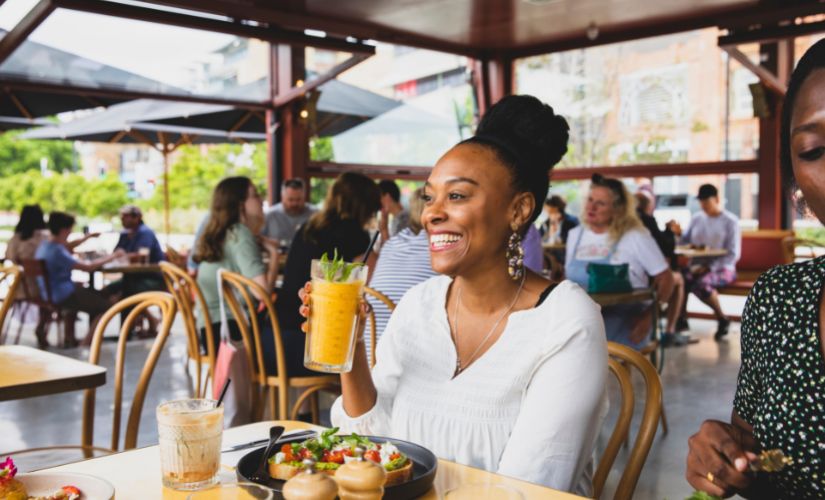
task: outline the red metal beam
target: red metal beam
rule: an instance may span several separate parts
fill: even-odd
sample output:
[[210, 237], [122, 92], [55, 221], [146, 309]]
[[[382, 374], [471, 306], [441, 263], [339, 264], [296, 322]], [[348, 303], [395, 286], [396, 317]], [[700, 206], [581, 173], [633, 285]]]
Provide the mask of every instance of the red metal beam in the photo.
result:
[[40, 0], [13, 29], [6, 34], [0, 41], [0, 64], [2, 64], [55, 9], [55, 6], [51, 0]]
[[[791, 24], [766, 28], [761, 28], [740, 32], [735, 31], [731, 34], [717, 38], [720, 47], [731, 46], [748, 43], [767, 43], [796, 37], [825, 32], [825, 21], [799, 24]], [[825, 4], [821, 7], [825, 12]]]
[[416, 166], [399, 166], [344, 163], [310, 161], [307, 168], [308, 174], [312, 177], [335, 177], [344, 172], [357, 172], [372, 178], [385, 179], [401, 179], [408, 180], [425, 181], [429, 175], [431, 168]]
[[300, 86], [294, 86], [290, 88], [286, 92], [280, 93], [273, 99], [273, 107], [280, 107], [285, 105], [296, 99], [304, 96], [309, 92], [335, 78], [342, 73], [362, 62], [371, 56], [363, 54], [353, 54], [351, 57], [334, 67], [327, 72]]
[[351, 42], [341, 38], [308, 36], [302, 32], [271, 27], [263, 27], [183, 14], [155, 9], [98, 0], [52, 0], [57, 7], [136, 20], [228, 34], [246, 38], [252, 38], [275, 43], [279, 43], [314, 46], [322, 49], [374, 54], [375, 47], [358, 42]]
[[723, 46], [722, 49], [726, 51], [729, 56], [740, 63], [744, 67], [749, 70], [757, 76], [766, 88], [775, 94], [781, 97], [785, 95], [787, 91], [787, 85], [778, 79], [776, 75], [765, 67], [755, 63], [746, 55], [734, 46]]
[[244, 109], [259, 110], [265, 110], [270, 106], [268, 102], [253, 102], [214, 97], [201, 96], [190, 94], [183, 95], [177, 94], [162, 94], [145, 91], [139, 91], [110, 88], [80, 86], [72, 84], [63, 84], [36, 82], [3, 76], [0, 79], [0, 86], [12, 89], [85, 96], [93, 96], [120, 99], [133, 99], [146, 98], [150, 99], [211, 104], [226, 105]]
[[641, 165], [621, 166], [559, 168], [552, 170], [551, 181], [559, 181], [588, 179], [595, 173], [601, 173], [612, 177], [625, 178], [696, 175], [750, 173], [758, 172], [760, 168], [760, 162], [756, 160], [731, 161]]

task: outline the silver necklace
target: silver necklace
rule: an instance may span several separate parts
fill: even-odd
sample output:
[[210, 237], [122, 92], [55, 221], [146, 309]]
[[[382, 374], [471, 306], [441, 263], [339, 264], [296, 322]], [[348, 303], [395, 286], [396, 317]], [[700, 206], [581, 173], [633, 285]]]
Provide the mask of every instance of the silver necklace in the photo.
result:
[[458, 335], [458, 312], [461, 301], [461, 297], [462, 287], [458, 290], [454, 312], [453, 338], [456, 348], [456, 367], [454, 377], [460, 374], [465, 368], [471, 364], [480, 350], [486, 343], [502, 321], [514, 307], [520, 295], [525, 281], [525, 275], [523, 275], [518, 289], [512, 301], [509, 306], [498, 319], [488, 333], [484, 337], [473, 352], [464, 367], [462, 368], [459, 350]]

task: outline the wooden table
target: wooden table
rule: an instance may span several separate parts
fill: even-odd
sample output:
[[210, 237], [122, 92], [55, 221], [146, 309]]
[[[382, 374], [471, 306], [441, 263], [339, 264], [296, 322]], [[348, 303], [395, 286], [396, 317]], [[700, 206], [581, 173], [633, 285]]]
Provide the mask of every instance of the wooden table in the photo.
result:
[[[115, 486], [117, 500], [138, 499], [185, 499], [188, 493], [175, 491], [163, 487], [161, 481], [158, 446], [144, 448], [93, 459], [44, 470], [43, 472], [72, 472], [89, 474], [104, 478]], [[461, 484], [475, 483], [490, 484], [505, 484], [516, 488], [524, 494], [526, 500], [569, 500], [583, 498], [574, 495], [443, 460], [439, 460], [434, 489], [421, 498], [427, 500], [439, 500], [446, 491]], [[223, 439], [223, 448], [267, 437], [270, 426], [277, 424], [283, 425], [289, 431], [316, 427], [302, 422], [284, 421], [280, 422], [261, 422], [226, 430]], [[234, 468], [239, 457], [255, 448], [246, 451], [223, 455], [221, 482], [236, 482]]]
[[597, 303], [602, 306], [611, 306], [623, 304], [628, 304], [639, 303], [644, 301], [653, 299], [653, 291], [649, 288], [645, 288], [641, 289], [634, 289], [630, 292], [610, 293], [589, 293], [590, 297]]
[[45, 351], [24, 346], [12, 345], [0, 346], [0, 401], [5, 401], [53, 394], [102, 386], [106, 380], [106, 368]]
[[161, 271], [160, 266], [156, 264], [121, 264], [119, 265], [105, 265], [96, 271], [94, 272], [111, 273], [134, 274], [137, 273], [160, 273]]
[[692, 248], [688, 246], [677, 246], [674, 253], [691, 259], [696, 258], [709, 258], [720, 257], [728, 255], [729, 251], [725, 249], [706, 248], [702, 249]]

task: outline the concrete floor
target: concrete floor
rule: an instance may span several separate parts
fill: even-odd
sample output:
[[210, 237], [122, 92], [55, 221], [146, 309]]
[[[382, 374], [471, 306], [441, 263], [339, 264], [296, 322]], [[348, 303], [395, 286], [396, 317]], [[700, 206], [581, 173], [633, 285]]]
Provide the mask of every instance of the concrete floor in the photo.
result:
[[[657, 434], [634, 496], [639, 499], [681, 500], [693, 491], [683, 478], [688, 438], [706, 418], [729, 419], [739, 362], [739, 341], [738, 324], [733, 325], [728, 339], [718, 344], [712, 340], [715, 322], [691, 320], [692, 334], [701, 340], [698, 344], [667, 350], [666, 366], [662, 374], [665, 405], [670, 426], [669, 435]], [[0, 453], [31, 447], [80, 443], [82, 393], [75, 392], [0, 403]], [[185, 345], [181, 327], [177, 325], [155, 372], [144, 408], [138, 446], [156, 444], [157, 437], [154, 409], [159, 402], [190, 395], [190, 383], [185, 370]], [[108, 384], [98, 391], [95, 425], [97, 445], [108, 447], [111, 436], [111, 423], [113, 380], [110, 374]], [[149, 341], [134, 341], [127, 346], [126, 381], [135, 381], [150, 346]], [[20, 463], [21, 471], [44, 467], [47, 460], [59, 463], [78, 460], [78, 453], [57, 455], [51, 452]], [[621, 450], [605, 492], [611, 494], [629, 450]], [[106, 342], [103, 347], [102, 362], [111, 369], [114, 362], [115, 342]], [[82, 359], [88, 357], [85, 349], [58, 350], [62, 354]], [[35, 345], [34, 334], [25, 331], [21, 344]], [[128, 406], [133, 388], [127, 384], [123, 401]], [[611, 402], [615, 402], [617, 393], [614, 385], [611, 389]], [[602, 447], [608, 438], [606, 431], [600, 440]], [[641, 411], [641, 403], [637, 398], [637, 412]], [[607, 422], [616, 418], [612, 410]], [[641, 381], [636, 379], [636, 386], [641, 389]]]

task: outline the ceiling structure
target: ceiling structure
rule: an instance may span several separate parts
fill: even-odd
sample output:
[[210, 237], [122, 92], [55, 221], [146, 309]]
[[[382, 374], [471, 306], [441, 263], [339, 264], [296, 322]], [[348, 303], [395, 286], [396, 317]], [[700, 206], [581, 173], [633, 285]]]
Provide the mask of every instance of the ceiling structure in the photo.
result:
[[711, 26], [743, 30], [798, 17], [825, 12], [825, 3], [819, 0], [464, 0], [312, 0], [274, 2], [263, 0], [147, 0], [151, 3], [222, 15], [235, 19], [244, 19], [292, 30], [315, 29], [331, 35], [375, 40], [482, 57], [497, 53], [521, 56], [639, 38]]

